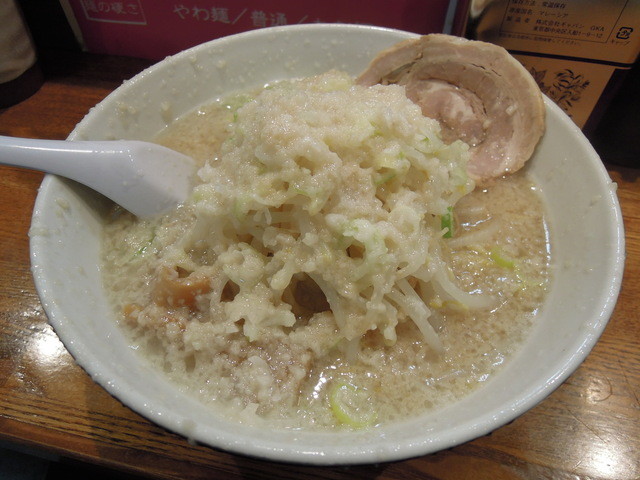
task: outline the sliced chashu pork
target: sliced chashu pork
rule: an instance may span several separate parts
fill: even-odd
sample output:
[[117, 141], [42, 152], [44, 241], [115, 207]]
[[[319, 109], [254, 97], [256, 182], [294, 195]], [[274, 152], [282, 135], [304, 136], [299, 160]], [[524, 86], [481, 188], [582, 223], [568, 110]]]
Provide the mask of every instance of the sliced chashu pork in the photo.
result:
[[480, 184], [520, 169], [531, 156], [545, 129], [545, 106], [539, 88], [527, 70], [504, 49], [496, 45], [442, 34], [430, 34], [419, 38], [406, 40], [380, 53], [357, 79], [358, 84], [369, 86], [379, 83], [405, 85], [407, 96], [421, 107], [424, 115], [439, 120], [444, 140], [449, 143], [459, 139], [469, 144], [471, 153], [468, 169], [469, 175]]

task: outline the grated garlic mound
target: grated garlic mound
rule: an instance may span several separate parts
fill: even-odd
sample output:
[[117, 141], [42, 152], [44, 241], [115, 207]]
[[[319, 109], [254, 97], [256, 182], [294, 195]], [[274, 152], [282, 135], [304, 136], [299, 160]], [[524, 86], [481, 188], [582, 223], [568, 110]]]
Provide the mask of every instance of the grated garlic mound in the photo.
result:
[[206, 164], [199, 173], [202, 183], [194, 190], [193, 207], [198, 220], [181, 247], [215, 252], [214, 267], [240, 288], [235, 298], [224, 306], [226, 321], [233, 325], [242, 321], [242, 332], [251, 340], [259, 339], [265, 330], [293, 326], [297, 320], [289, 304], [281, 300], [294, 277], [307, 274], [325, 294], [341, 338], [355, 341], [370, 330], [379, 329], [390, 342], [395, 339], [395, 325], [399, 318], [409, 315], [422, 322], [428, 317], [425, 305], [404, 288], [408, 278], [428, 280], [432, 275], [429, 259], [441, 235], [440, 216], [473, 187], [464, 172], [467, 146], [460, 141], [448, 146], [440, 140], [438, 123], [423, 116], [419, 108], [405, 97], [403, 88], [395, 86], [358, 87], [348, 75], [334, 72], [309, 79], [279, 84], [264, 91], [237, 111], [237, 118], [218, 158]]

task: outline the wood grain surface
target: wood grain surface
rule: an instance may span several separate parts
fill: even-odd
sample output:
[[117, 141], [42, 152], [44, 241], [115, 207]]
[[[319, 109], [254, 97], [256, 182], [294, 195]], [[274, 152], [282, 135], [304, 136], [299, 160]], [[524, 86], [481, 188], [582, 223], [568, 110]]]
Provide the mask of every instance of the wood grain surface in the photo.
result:
[[[640, 181], [636, 170], [609, 167], [610, 174], [617, 183], [626, 229], [627, 255], [626, 271], [619, 300], [610, 322], [597, 345], [577, 371], [546, 400], [511, 423], [486, 436], [442, 452], [400, 462], [352, 467], [307, 467], [274, 463], [239, 456], [202, 446], [196, 446], [140, 417], [104, 391], [75, 363], [48, 324], [34, 288], [29, 266], [28, 235], [31, 213], [42, 173], [0, 166], [0, 438], [2, 442], [134, 474], [167, 479], [248, 478], [387, 479], [595, 479], [628, 480], [640, 478], [640, 274]], [[47, 80], [38, 93], [23, 103], [0, 111], [0, 134], [6, 135], [63, 140], [87, 111], [117, 86], [147, 66], [146, 61], [81, 54], [55, 52], [42, 59]]]

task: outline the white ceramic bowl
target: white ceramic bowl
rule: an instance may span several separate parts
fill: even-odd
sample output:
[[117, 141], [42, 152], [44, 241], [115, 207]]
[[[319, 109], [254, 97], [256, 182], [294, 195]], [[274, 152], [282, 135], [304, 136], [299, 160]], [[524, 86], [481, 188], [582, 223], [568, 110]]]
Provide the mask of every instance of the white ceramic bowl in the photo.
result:
[[[235, 452], [275, 460], [316, 464], [347, 464], [388, 461], [417, 456], [459, 444], [489, 432], [528, 410], [552, 392], [584, 359], [604, 329], [616, 301], [623, 271], [624, 241], [622, 220], [614, 186], [593, 149], [567, 116], [547, 100], [548, 126], [545, 135], [528, 167], [541, 186], [550, 210], [556, 268], [552, 288], [539, 320], [522, 349], [492, 380], [467, 398], [440, 411], [406, 422], [368, 431], [348, 433], [319, 433], [292, 431], [266, 431], [230, 422], [178, 391], [161, 376], [142, 365], [114, 323], [102, 286], [98, 262], [105, 201], [86, 188], [53, 176], [46, 176], [37, 199], [31, 233], [31, 252], [36, 286], [51, 323], [67, 348], [94, 380], [132, 409], [160, 425], [203, 444]], [[128, 81], [95, 107], [70, 135], [69, 139], [106, 139], [125, 138], [149, 140], [172, 119], [217, 96], [238, 88], [257, 86], [283, 77], [306, 76], [338, 67], [357, 75], [378, 51], [413, 34], [373, 27], [341, 25], [307, 25], [258, 30], [213, 41], [168, 58]]]

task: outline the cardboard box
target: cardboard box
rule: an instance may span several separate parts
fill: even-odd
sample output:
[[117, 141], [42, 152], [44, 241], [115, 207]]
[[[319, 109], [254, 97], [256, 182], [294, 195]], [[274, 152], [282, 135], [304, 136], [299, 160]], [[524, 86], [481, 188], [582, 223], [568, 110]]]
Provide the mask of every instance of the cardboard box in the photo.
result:
[[94, 53], [131, 56], [156, 60], [212, 39], [249, 30], [273, 26], [307, 23], [356, 23], [396, 28], [419, 33], [442, 32], [445, 26], [450, 0], [369, 0], [365, 2], [354, 0], [324, 0], [320, 2], [304, 2], [292, 0], [271, 0], [267, 2], [257, 0], [65, 0], [61, 2], [85, 49]]
[[528, 68], [544, 92], [571, 116], [575, 123], [586, 131], [590, 131], [595, 127], [625, 74], [633, 65], [640, 52], [640, 0], [486, 0], [471, 2], [466, 33], [468, 37], [494, 43], [503, 46]]

